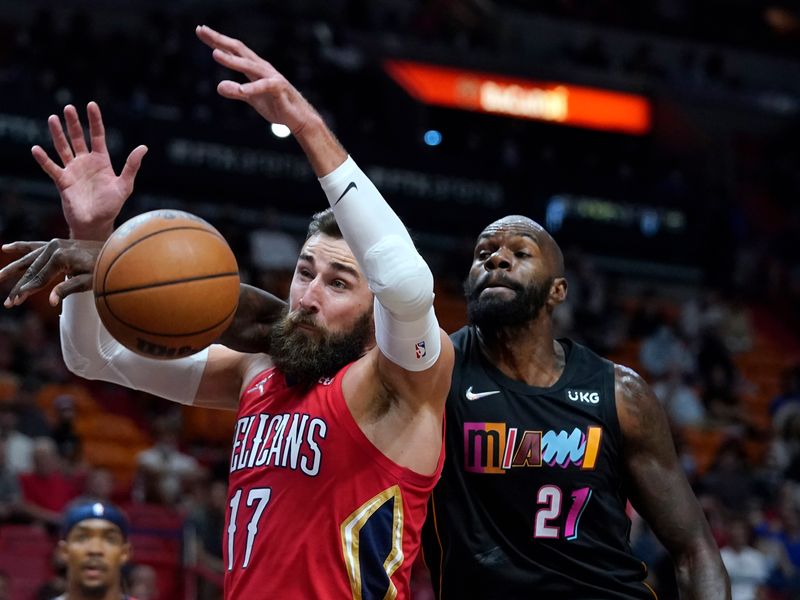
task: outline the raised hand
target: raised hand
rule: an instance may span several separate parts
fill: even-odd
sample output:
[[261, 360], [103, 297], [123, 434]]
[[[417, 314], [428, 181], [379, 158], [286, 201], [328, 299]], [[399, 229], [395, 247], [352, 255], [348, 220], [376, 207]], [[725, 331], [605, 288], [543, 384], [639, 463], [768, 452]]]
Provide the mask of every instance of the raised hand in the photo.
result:
[[90, 102], [87, 107], [91, 148], [87, 147], [82, 126], [76, 109], [71, 104], [65, 107], [64, 114], [67, 130], [66, 135], [58, 115], [51, 115], [47, 121], [54, 146], [64, 168], [58, 166], [39, 145], [32, 147], [32, 156], [54, 182], [60, 194], [64, 214], [73, 238], [95, 240], [104, 240], [112, 233], [114, 221], [133, 189], [134, 181], [148, 147], [140, 145], [131, 152], [119, 176], [115, 175], [106, 146], [104, 126], [99, 106], [94, 102]]
[[301, 131], [310, 118], [318, 117], [317, 113], [292, 84], [267, 61], [260, 57], [241, 41], [224, 35], [204, 25], [196, 28], [198, 38], [213, 49], [213, 58], [221, 65], [245, 75], [250, 81], [243, 84], [230, 80], [224, 80], [219, 83], [217, 89], [222, 96], [247, 102], [260, 114], [270, 122], [284, 124], [295, 134]]
[[242, 42], [224, 35], [204, 25], [196, 28], [198, 38], [213, 49], [213, 58], [221, 65], [243, 74], [250, 80], [247, 84], [224, 79], [217, 86], [218, 93], [224, 97], [245, 101], [269, 122], [287, 125], [305, 152], [315, 173], [320, 177], [329, 173], [345, 161], [347, 154], [327, 127], [318, 113], [294, 86], [267, 61], [260, 57]]
[[6, 308], [21, 304], [31, 295], [45, 288], [56, 279], [63, 280], [65, 275], [70, 277], [53, 288], [49, 297], [50, 304], [54, 306], [63, 298], [71, 294], [92, 289], [92, 275], [97, 258], [103, 245], [100, 241], [54, 239], [48, 242], [33, 242], [21, 241], [2, 245], [2, 252], [25, 255], [0, 270], [0, 282], [13, 277], [19, 278], [4, 302]]

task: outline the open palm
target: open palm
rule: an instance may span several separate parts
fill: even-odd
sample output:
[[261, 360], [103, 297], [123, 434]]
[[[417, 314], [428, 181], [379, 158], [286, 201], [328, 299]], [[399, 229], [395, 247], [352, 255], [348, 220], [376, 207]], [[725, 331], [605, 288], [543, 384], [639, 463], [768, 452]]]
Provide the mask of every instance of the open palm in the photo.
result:
[[134, 181], [144, 155], [147, 151], [146, 146], [139, 146], [131, 152], [119, 176], [115, 175], [106, 146], [104, 126], [99, 106], [92, 101], [87, 107], [91, 145], [91, 149], [87, 147], [82, 127], [76, 109], [69, 104], [64, 110], [69, 142], [57, 115], [51, 115], [48, 122], [55, 149], [64, 167], [59, 167], [40, 146], [33, 146], [32, 155], [54, 182], [60, 194], [64, 214], [73, 238], [84, 239], [106, 239], [113, 229], [114, 221], [133, 189]]

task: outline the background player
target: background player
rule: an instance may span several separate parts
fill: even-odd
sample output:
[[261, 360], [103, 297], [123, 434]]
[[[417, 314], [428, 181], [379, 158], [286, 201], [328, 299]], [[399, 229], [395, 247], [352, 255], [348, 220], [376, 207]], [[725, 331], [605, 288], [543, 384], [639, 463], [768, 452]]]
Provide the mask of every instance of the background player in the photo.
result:
[[64, 513], [62, 528], [62, 538], [59, 542], [59, 552], [66, 566], [66, 592], [54, 600], [135, 600], [123, 592], [121, 570], [130, 558], [131, 548], [128, 540], [128, 520], [116, 506], [97, 502], [88, 502], [75, 505]]

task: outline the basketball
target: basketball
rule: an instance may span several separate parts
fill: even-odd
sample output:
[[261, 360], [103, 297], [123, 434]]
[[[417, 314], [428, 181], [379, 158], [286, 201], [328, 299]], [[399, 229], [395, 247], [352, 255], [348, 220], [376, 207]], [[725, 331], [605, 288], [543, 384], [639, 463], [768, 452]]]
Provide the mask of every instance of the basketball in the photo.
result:
[[234, 317], [239, 297], [239, 274], [235, 257], [222, 235], [207, 222], [192, 214], [175, 210], [156, 210], [134, 217], [117, 228], [102, 248], [93, 274], [93, 286], [97, 310], [103, 323], [112, 336], [130, 350], [148, 357], [160, 359], [178, 358], [198, 352], [207, 346], [224, 331]]

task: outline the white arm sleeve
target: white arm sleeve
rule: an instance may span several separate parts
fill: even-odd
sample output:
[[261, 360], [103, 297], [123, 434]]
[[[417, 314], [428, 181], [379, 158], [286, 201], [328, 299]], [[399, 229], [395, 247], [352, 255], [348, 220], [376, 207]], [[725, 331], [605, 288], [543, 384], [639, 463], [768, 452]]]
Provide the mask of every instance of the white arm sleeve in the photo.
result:
[[71, 295], [64, 299], [60, 321], [60, 332], [62, 352], [66, 366], [71, 372], [84, 378], [106, 381], [149, 393], [183, 404], [192, 404], [198, 391], [208, 356], [208, 349], [187, 357], [166, 361], [156, 360], [141, 356], [127, 349], [114, 339], [103, 325], [96, 310], [93, 293], [90, 291]]
[[438, 358], [441, 346], [439, 326], [433, 309], [433, 277], [428, 266], [418, 253], [405, 227], [374, 185], [349, 156], [347, 160], [330, 174], [320, 178], [320, 183], [332, 207], [339, 227], [367, 279], [376, 299], [375, 306], [376, 341], [383, 354], [393, 362], [408, 370], [421, 372], [434, 364]]

